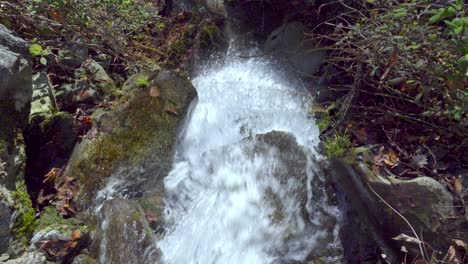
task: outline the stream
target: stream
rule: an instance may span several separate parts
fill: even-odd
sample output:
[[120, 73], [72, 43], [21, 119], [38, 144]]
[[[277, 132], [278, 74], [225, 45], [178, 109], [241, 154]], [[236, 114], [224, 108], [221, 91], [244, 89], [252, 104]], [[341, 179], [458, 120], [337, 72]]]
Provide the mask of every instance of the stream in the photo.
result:
[[[192, 81], [198, 92], [198, 102], [185, 126], [182, 138], [178, 143], [174, 167], [165, 180], [165, 211], [166, 233], [158, 244], [162, 252], [163, 263], [178, 264], [198, 263], [202, 264], [227, 263], [298, 263], [318, 256], [327, 263], [340, 263], [338, 231], [340, 215], [337, 207], [331, 205], [324, 193], [322, 181], [317, 163], [321, 158], [316, 149], [319, 142], [319, 131], [313, 119], [308, 115], [312, 102], [304, 91], [285, 82], [269, 63], [257, 58], [239, 60], [232, 56], [223, 63], [203, 72]], [[271, 131], [282, 131], [271, 136], [279, 135], [274, 144], [261, 143], [261, 138], [268, 138]]]

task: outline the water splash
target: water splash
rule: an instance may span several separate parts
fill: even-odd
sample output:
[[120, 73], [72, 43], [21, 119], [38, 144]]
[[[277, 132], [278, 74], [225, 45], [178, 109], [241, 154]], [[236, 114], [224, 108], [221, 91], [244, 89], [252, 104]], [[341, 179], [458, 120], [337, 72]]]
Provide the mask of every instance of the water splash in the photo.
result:
[[[187, 125], [184, 137], [179, 144], [173, 171], [165, 178], [166, 206], [165, 220], [168, 225], [167, 235], [159, 242], [164, 263], [178, 264], [197, 263], [274, 263], [289, 260], [302, 261], [331, 235], [327, 243], [336, 242], [336, 236], [323, 228], [326, 222], [339, 217], [337, 210], [329, 206], [324, 197], [318, 198], [315, 204], [307, 203], [307, 211], [316, 214], [312, 218], [301, 213], [300, 190], [304, 190], [309, 202], [314, 194], [311, 182], [315, 176], [315, 161], [318, 156], [315, 149], [319, 142], [319, 132], [313, 120], [307, 115], [312, 103], [309, 97], [281, 80], [267, 62], [255, 59], [241, 61], [231, 60], [223, 65], [207, 71], [193, 81], [200, 98]], [[279, 158], [281, 154], [276, 147], [259, 152], [255, 150], [257, 142], [254, 136], [275, 130], [293, 134], [305, 158], [303, 166], [304, 177], [290, 177], [284, 182], [273, 175], [288, 165]], [[275, 202], [268, 201], [268, 193], [272, 193], [276, 198]], [[281, 217], [275, 220], [278, 207], [282, 210]]]

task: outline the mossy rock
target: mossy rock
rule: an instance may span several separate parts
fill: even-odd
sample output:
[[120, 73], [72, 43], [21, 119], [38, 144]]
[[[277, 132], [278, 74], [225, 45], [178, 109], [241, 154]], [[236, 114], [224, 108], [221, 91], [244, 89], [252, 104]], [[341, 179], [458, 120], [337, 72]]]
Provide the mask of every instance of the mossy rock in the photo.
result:
[[[146, 87], [134, 89], [117, 104], [113, 108], [106, 111], [98, 111], [92, 118], [97, 133], [95, 139], [84, 138], [82, 142], [76, 146], [67, 171], [68, 176], [77, 178], [82, 186], [78, 201], [81, 206], [86, 207], [103, 185], [108, 177], [117, 172], [122, 175], [126, 173], [133, 174], [132, 169], [138, 168], [139, 183], [143, 189], [154, 188], [162, 185], [162, 179], [169, 172], [172, 162], [174, 146], [176, 141], [178, 130], [192, 101], [196, 96], [196, 91], [188, 80], [173, 72], [167, 71], [159, 71]], [[104, 121], [107, 129], [103, 129]]]
[[156, 244], [156, 237], [146, 221], [145, 216], [140, 207], [131, 201], [120, 199], [113, 199], [105, 202], [100, 213], [100, 218], [102, 221], [97, 232], [96, 241], [99, 247], [99, 251], [100, 257], [105, 259], [107, 263], [158, 263], [161, 253]]
[[[400, 243], [390, 239], [402, 234], [416, 237], [406, 220], [417, 230], [417, 236], [421, 236], [425, 242], [430, 244], [433, 248], [443, 250], [449, 243], [447, 233], [449, 228], [458, 229], [448, 224], [448, 219], [456, 215], [453, 205], [453, 199], [447, 188], [432, 178], [426, 177], [419, 177], [410, 180], [400, 179], [388, 172], [384, 173], [374, 166], [374, 156], [380, 148], [378, 145], [351, 149], [341, 157], [332, 159], [333, 177], [339, 192], [349, 201], [349, 206], [358, 216], [360, 222], [365, 224], [373, 238], [382, 249], [386, 251], [390, 258], [399, 258]], [[410, 252], [419, 254], [419, 248], [415, 245], [405, 245]], [[398, 215], [402, 214], [405, 219]]]

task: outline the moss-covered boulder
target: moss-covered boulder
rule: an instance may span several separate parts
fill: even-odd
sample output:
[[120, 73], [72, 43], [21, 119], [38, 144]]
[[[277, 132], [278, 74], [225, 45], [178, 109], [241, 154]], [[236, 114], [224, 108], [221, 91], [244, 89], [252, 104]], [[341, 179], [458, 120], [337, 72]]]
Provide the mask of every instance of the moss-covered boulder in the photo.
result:
[[141, 194], [148, 190], [162, 190], [162, 178], [167, 175], [172, 165], [173, 153], [179, 127], [182, 124], [191, 103], [196, 96], [196, 91], [189, 81], [175, 72], [167, 71], [158, 71], [145, 81], [145, 86], [135, 87], [125, 96], [111, 108], [97, 111], [92, 115], [93, 127], [89, 136], [83, 138], [82, 142], [76, 146], [68, 166], [67, 175], [78, 179], [81, 185], [81, 189], [78, 202], [84, 207], [90, 206], [90, 203], [109, 177], [118, 173], [131, 186], [125, 189], [133, 189]]
[[[366, 240], [374, 240], [383, 252], [389, 256], [392, 263], [400, 256], [399, 249], [403, 242], [391, 239], [403, 234], [413, 237], [418, 237], [433, 248], [445, 251], [449, 244], [449, 229], [459, 229], [449, 225], [449, 219], [455, 215], [452, 196], [442, 184], [429, 177], [420, 177], [409, 180], [398, 179], [388, 172], [381, 171], [376, 167], [372, 151], [380, 148], [372, 147], [361, 147], [350, 151], [340, 158], [332, 161], [333, 174], [339, 193], [346, 202], [348, 218], [357, 218], [348, 222], [360, 225], [360, 227], [350, 225], [344, 229], [348, 228], [347, 234], [343, 239], [344, 244], [351, 240], [357, 242], [356, 231], [360, 228], [370, 235]], [[362, 254], [350, 251], [362, 245], [349, 244], [345, 245], [352, 260], [362, 262]], [[421, 254], [417, 243], [404, 244], [410, 253]]]
[[161, 253], [156, 244], [156, 239], [154, 234], [148, 224], [144, 214], [140, 207], [130, 201], [121, 199], [113, 199], [105, 202], [100, 214], [101, 221], [97, 232], [97, 237], [96, 241], [99, 245], [99, 253], [100, 263], [157, 263]]

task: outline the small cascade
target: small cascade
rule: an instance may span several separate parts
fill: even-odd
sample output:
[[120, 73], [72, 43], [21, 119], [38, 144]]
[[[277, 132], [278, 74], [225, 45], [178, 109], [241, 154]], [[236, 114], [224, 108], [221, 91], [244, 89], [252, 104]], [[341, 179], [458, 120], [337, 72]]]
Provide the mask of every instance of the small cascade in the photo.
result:
[[172, 172], [165, 178], [166, 206], [165, 216], [166, 234], [158, 243], [164, 263], [173, 264], [202, 263], [293, 263], [320, 257], [328, 263], [340, 263], [338, 234], [339, 210], [328, 199], [323, 188], [323, 180], [316, 161], [322, 158], [315, 150], [319, 142], [319, 132], [313, 119], [308, 114], [312, 103], [310, 97], [282, 79], [267, 62], [255, 58], [246, 60], [227, 59], [223, 64], [206, 71], [192, 81], [199, 94], [198, 103], [192, 113], [177, 149], [176, 160]]

